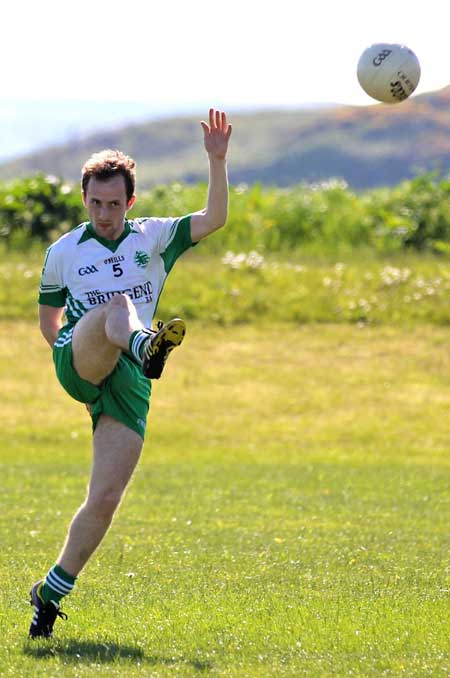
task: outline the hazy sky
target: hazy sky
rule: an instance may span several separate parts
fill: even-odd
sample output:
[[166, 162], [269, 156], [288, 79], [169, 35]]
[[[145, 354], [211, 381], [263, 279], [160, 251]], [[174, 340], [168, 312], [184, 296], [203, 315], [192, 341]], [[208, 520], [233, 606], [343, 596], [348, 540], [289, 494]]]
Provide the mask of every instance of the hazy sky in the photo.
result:
[[372, 101], [361, 90], [356, 79], [356, 65], [362, 49], [375, 42], [401, 42], [413, 49], [421, 62], [422, 76], [417, 93], [438, 89], [450, 83], [450, 44], [448, 22], [444, 16], [445, 0], [375, 0], [308, 0], [278, 0], [268, 3], [243, 0], [139, 0], [42, 0], [32, 3], [16, 0], [3, 7], [0, 47], [2, 70], [0, 99], [58, 99], [145, 100], [156, 105], [195, 108], [204, 103], [227, 108], [294, 105], [310, 102], [336, 102], [364, 105]]

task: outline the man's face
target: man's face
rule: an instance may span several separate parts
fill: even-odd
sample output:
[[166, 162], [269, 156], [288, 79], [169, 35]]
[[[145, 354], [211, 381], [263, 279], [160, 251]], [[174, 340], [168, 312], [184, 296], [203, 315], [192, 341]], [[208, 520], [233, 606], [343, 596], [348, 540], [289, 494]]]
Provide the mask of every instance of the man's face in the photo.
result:
[[135, 200], [134, 194], [127, 202], [125, 180], [122, 175], [116, 175], [105, 180], [100, 180], [93, 176], [89, 179], [86, 192], [83, 196], [83, 201], [88, 213], [89, 219], [97, 235], [109, 240], [115, 240], [119, 238], [124, 229], [124, 223], [127, 210], [131, 208]]

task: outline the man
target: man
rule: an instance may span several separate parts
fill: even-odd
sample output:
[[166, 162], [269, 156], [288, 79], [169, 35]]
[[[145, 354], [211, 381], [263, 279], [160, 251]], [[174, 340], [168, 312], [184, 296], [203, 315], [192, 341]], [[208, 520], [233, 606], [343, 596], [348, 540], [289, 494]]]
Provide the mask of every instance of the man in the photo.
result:
[[[157, 303], [165, 280], [173, 265], [182, 252], [225, 224], [228, 210], [228, 185], [226, 167], [226, 156], [231, 130], [224, 113], [210, 109], [209, 124], [203, 121], [204, 143], [209, 159], [209, 183], [206, 209], [178, 219], [150, 218], [127, 220], [125, 215], [135, 202], [135, 162], [118, 151], [103, 151], [89, 159], [82, 170], [82, 198], [90, 220], [63, 236], [48, 249], [42, 275], [39, 299], [40, 329], [52, 349], [58, 379], [72, 397], [86, 404], [93, 422], [93, 464], [86, 498], [71, 522], [65, 543], [54, 565], [45, 577], [32, 586], [31, 597], [34, 613], [29, 633], [31, 637], [51, 637], [56, 616], [66, 617], [60, 608], [60, 600], [71, 591], [78, 575], [105, 535], [138, 461], [143, 444], [152, 378], [159, 378], [167, 357], [173, 348], [181, 344], [185, 331], [184, 321], [175, 319], [154, 331], [151, 326]], [[61, 322], [65, 310], [66, 325]]]

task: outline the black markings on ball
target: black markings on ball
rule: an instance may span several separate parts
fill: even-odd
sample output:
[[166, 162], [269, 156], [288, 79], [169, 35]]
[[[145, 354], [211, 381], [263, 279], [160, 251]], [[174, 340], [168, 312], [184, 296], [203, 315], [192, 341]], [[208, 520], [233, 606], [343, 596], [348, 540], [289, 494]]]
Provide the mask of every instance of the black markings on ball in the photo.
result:
[[373, 58], [372, 62], [375, 67], [381, 66], [383, 62], [392, 52], [392, 50], [387, 49], [383, 49], [383, 50], [379, 52], [377, 56]]

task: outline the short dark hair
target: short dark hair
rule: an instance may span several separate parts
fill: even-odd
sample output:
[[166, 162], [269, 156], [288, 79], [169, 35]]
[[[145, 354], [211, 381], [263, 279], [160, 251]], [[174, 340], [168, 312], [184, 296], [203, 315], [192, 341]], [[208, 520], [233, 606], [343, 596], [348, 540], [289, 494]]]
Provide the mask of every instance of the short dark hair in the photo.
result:
[[135, 161], [131, 158], [120, 151], [108, 149], [94, 154], [87, 160], [82, 169], [81, 183], [83, 195], [86, 195], [89, 180], [93, 176], [100, 180], [106, 180], [118, 174], [124, 176], [127, 199], [128, 202], [134, 194], [136, 182]]

